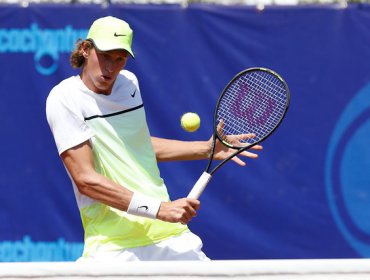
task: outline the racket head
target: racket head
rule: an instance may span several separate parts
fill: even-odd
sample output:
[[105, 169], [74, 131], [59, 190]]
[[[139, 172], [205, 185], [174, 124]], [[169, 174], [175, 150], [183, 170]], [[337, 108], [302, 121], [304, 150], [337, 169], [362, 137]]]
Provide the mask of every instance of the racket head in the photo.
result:
[[272, 70], [260, 67], [253, 67], [245, 70], [237, 74], [226, 86], [223, 90], [217, 102], [214, 117], [214, 128], [215, 136], [226, 146], [236, 149], [247, 149], [259, 143], [265, 139], [275, 131], [282, 121], [288, 109], [290, 101], [290, 92], [287, 84], [281, 76]]

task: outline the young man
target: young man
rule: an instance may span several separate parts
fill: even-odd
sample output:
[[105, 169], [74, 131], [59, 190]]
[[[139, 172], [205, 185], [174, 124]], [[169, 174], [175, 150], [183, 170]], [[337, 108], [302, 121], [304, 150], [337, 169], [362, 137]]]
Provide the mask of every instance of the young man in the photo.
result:
[[[202, 242], [197, 236], [190, 232], [186, 224], [195, 216], [200, 204], [199, 200], [186, 198], [170, 201], [167, 190], [158, 170], [157, 161], [205, 159], [209, 156], [212, 140], [188, 142], [151, 137], [148, 130], [138, 82], [134, 74], [126, 70], [122, 70], [130, 56], [134, 57], [131, 46], [133, 32], [127, 23], [114, 17], [103, 17], [93, 23], [85, 40], [77, 42], [77, 47], [71, 56], [71, 65], [76, 68], [82, 68], [80, 74], [66, 79], [52, 89], [46, 103], [47, 118], [62, 160], [71, 178], [85, 233], [85, 244], [82, 259], [110, 260], [209, 260], [202, 251]], [[216, 153], [216, 159], [225, 158], [231, 151], [219, 144]], [[256, 154], [245, 151], [244, 156], [256, 158]], [[234, 159], [240, 165], [246, 164], [239, 158]], [[260, 150], [261, 145], [254, 148]]]

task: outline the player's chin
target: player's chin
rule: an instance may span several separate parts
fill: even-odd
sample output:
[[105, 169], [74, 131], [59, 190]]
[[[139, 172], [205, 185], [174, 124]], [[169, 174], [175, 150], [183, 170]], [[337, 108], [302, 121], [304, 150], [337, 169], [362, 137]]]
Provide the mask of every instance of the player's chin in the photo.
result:
[[101, 92], [105, 94], [110, 94], [112, 90], [112, 82], [101, 82], [97, 84], [97, 87], [100, 91]]

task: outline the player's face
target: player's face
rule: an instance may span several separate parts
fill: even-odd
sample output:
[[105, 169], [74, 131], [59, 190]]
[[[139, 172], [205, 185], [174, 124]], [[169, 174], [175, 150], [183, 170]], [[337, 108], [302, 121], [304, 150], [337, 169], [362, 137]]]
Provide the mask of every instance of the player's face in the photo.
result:
[[91, 90], [97, 93], [106, 94], [110, 94], [112, 90], [113, 86], [118, 74], [122, 70], [126, 63], [129, 55], [126, 51], [122, 50], [116, 50], [105, 52], [101, 52], [93, 48], [88, 50], [88, 54], [85, 58], [85, 62], [82, 74], [82, 79], [86, 86]]

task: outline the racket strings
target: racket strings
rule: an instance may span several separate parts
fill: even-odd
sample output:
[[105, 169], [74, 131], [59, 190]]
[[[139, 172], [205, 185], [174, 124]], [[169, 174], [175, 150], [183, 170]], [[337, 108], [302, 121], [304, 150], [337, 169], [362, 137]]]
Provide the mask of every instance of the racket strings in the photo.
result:
[[[272, 73], [259, 70], [260, 71], [246, 72], [233, 81], [224, 92], [219, 102], [216, 114], [217, 123], [222, 122], [222, 131], [219, 131], [219, 135], [223, 140], [226, 143], [236, 147], [244, 147], [258, 142], [271, 133], [280, 122], [286, 110], [288, 95], [287, 89], [284, 83]], [[256, 137], [247, 137], [251, 132]]]

